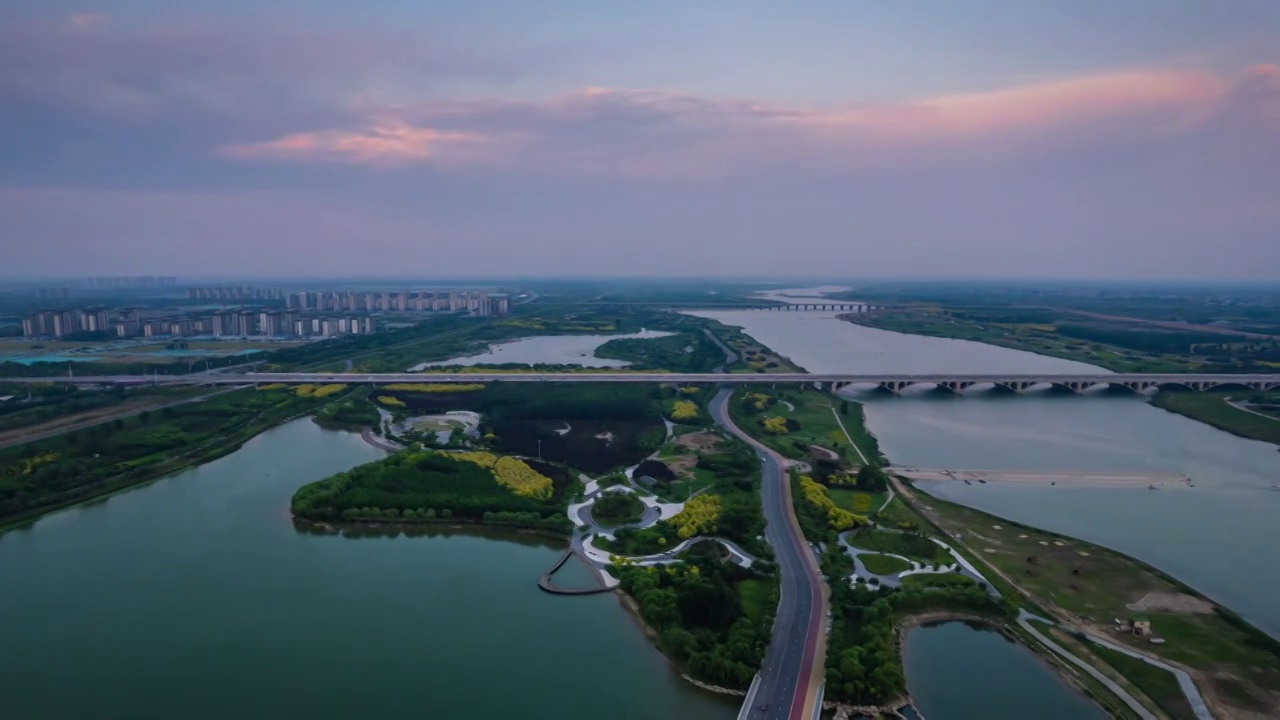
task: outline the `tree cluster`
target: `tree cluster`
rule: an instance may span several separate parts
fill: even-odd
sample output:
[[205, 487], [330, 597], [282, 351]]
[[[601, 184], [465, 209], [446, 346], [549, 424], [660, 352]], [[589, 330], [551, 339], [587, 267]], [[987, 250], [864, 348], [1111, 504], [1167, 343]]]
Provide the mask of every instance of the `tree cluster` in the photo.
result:
[[[735, 588], [735, 583], [753, 576], [751, 572], [707, 558], [667, 567], [622, 566], [616, 569], [623, 590], [635, 599], [646, 622], [656, 630], [660, 644], [668, 654], [695, 676], [714, 683], [735, 687], [747, 687], [758, 669], [768, 643], [771, 618], [766, 615], [754, 621], [745, 614]], [[776, 604], [765, 603], [771, 608]]]

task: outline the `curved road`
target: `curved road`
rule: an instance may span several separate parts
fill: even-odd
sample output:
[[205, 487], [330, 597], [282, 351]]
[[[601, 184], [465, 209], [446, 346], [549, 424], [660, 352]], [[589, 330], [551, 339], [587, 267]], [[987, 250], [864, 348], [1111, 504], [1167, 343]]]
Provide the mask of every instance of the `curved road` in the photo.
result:
[[781, 596], [772, 631], [771, 640], [756, 682], [746, 698], [740, 718], [755, 720], [807, 720], [815, 716], [815, 706], [825, 673], [821, 648], [825, 635], [827, 603], [817, 561], [800, 531], [792, 509], [785, 460], [735, 426], [729, 416], [727, 405], [732, 389], [722, 388], [709, 405], [710, 412], [717, 423], [753, 447], [762, 460], [762, 506], [767, 523], [766, 538], [774, 550], [780, 574]]

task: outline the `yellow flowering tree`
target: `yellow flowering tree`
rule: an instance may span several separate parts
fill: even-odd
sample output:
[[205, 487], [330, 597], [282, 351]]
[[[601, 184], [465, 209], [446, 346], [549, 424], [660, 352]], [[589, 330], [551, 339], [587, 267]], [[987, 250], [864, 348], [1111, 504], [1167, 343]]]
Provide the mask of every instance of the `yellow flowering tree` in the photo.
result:
[[782, 416], [776, 416], [762, 421], [762, 425], [766, 433], [777, 435], [788, 433], [787, 419]]
[[695, 419], [699, 417], [699, 411], [698, 407], [694, 402], [686, 400], [680, 400], [675, 402], [671, 414], [671, 419], [676, 421], [689, 420]]
[[800, 478], [800, 488], [807, 501], [824, 512], [827, 518], [828, 524], [833, 530], [842, 531], [868, 523], [866, 517], [858, 515], [836, 505], [826, 492], [826, 488], [809, 477], [805, 476]]
[[551, 498], [553, 490], [553, 480], [539, 473], [520, 459], [506, 456], [499, 456], [493, 453], [484, 451], [465, 452], [449, 454], [453, 458], [475, 463], [491, 470], [496, 481], [519, 495], [543, 500]]
[[706, 533], [714, 531], [722, 510], [721, 500], [718, 495], [697, 495], [686, 503], [683, 510], [669, 521], [676, 527], [678, 538], [687, 539], [699, 534]]

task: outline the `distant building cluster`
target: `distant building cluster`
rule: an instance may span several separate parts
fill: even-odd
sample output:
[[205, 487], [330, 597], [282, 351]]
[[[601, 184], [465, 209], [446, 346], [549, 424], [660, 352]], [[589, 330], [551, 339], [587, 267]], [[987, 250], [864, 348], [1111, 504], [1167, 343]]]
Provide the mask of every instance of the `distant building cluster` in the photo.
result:
[[[175, 313], [174, 309], [130, 308], [110, 310], [102, 306], [41, 310], [23, 318], [24, 336], [31, 338], [163, 338], [200, 336], [223, 337], [284, 337], [321, 338], [349, 334], [371, 334], [378, 328], [374, 315], [389, 313], [463, 313], [483, 317], [507, 315], [510, 301], [508, 294], [469, 290], [434, 290], [367, 292], [330, 290], [286, 292], [280, 288], [239, 286], [189, 287], [188, 300], [210, 300], [230, 307], [218, 310], [198, 309]], [[99, 287], [158, 287], [172, 284], [173, 277], [89, 278]]]
[[283, 290], [276, 288], [242, 287], [201, 287], [188, 289], [188, 299], [196, 299], [226, 301], [231, 300], [237, 301], [250, 300], [281, 299], [285, 296]]
[[373, 317], [322, 316], [292, 311], [249, 309], [232, 309], [220, 312], [155, 315], [136, 309], [126, 309], [113, 313], [101, 307], [79, 309], [39, 311], [23, 319], [24, 336], [31, 338], [41, 337], [64, 338], [86, 333], [106, 334], [120, 339], [205, 336], [220, 337], [312, 337], [321, 338], [350, 334], [373, 334], [377, 327]]
[[170, 276], [95, 276], [86, 279], [86, 283], [89, 287], [102, 288], [158, 288], [175, 286], [177, 282], [176, 277]]
[[365, 292], [332, 290], [322, 291], [301, 291], [286, 293], [279, 288], [227, 287], [197, 287], [188, 289], [188, 299], [221, 301], [232, 300], [285, 300], [286, 309], [294, 310], [324, 312], [466, 312], [485, 317], [506, 315], [509, 311], [509, 297], [505, 294], [493, 294], [482, 291], [437, 290]]

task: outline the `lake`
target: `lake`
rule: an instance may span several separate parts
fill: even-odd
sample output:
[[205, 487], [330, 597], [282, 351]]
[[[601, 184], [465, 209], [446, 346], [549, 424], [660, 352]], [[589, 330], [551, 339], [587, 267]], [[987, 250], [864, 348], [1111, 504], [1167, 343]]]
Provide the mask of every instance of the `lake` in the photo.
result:
[[300, 485], [384, 456], [355, 435], [323, 430], [304, 418], [267, 432], [224, 458], [96, 503], [54, 513], [28, 528], [0, 534], [0, 637], [0, 691], [4, 718], [197, 718], [510, 717], [728, 720], [736, 715], [737, 702], [698, 690], [678, 677], [614, 595], [560, 598], [538, 591], [535, 580], [560, 555], [562, 544], [508, 535], [445, 534], [417, 537], [345, 537], [297, 531], [288, 514], [289, 498]]
[[977, 717], [986, 720], [1101, 720], [1108, 716], [1103, 710], [1069, 685], [1029, 650], [993, 630], [959, 622], [949, 622], [911, 629], [907, 635], [903, 657], [910, 692], [917, 708], [926, 720], [969, 720]]
[[554, 364], [577, 365], [585, 367], [624, 367], [631, 364], [627, 361], [595, 357], [595, 352], [600, 346], [613, 339], [651, 339], [665, 337], [674, 333], [645, 330], [637, 333], [609, 335], [578, 335], [536, 336], [493, 345], [484, 353], [457, 357], [445, 360], [421, 363], [410, 368], [408, 372], [419, 372], [427, 368], [451, 365], [505, 364], [510, 363], [531, 365], [538, 364]]

